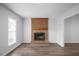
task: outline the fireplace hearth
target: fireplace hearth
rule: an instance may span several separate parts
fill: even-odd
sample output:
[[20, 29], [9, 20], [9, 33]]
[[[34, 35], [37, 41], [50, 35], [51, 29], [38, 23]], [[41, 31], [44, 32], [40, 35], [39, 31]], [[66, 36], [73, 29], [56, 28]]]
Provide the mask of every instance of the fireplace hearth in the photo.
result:
[[34, 34], [34, 39], [38, 41], [45, 40], [45, 33], [41, 32], [37, 32], [35, 33]]

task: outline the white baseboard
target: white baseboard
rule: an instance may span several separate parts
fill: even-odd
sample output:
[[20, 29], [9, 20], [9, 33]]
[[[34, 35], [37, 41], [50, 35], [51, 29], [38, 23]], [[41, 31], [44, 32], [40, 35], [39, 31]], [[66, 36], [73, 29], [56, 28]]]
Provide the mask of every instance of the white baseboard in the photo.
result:
[[15, 47], [11, 49], [2, 55], [3, 56], [5, 56], [17, 47], [23, 43], [21, 42], [19, 43], [17, 43]]
[[23, 41], [23, 43], [31, 43], [31, 41], [29, 42]]
[[59, 42], [56, 43], [62, 47], [64, 47], [64, 45], [59, 43]]
[[49, 41], [49, 43], [57, 43], [54, 41]]

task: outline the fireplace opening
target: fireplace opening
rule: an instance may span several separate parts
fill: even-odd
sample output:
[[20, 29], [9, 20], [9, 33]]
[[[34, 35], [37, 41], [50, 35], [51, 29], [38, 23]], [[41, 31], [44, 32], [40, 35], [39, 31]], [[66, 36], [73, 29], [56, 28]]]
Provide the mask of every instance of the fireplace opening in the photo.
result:
[[42, 41], [40, 40], [45, 40], [45, 33], [41, 32], [37, 32], [35, 33], [34, 34], [34, 39], [37, 40]]

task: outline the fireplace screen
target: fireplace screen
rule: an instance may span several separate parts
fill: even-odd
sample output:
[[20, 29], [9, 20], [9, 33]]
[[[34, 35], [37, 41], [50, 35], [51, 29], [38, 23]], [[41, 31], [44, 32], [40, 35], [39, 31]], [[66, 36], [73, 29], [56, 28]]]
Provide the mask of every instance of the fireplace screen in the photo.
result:
[[45, 33], [41, 32], [37, 32], [35, 33], [34, 34], [34, 39], [37, 40], [42, 41], [40, 40], [45, 40]]

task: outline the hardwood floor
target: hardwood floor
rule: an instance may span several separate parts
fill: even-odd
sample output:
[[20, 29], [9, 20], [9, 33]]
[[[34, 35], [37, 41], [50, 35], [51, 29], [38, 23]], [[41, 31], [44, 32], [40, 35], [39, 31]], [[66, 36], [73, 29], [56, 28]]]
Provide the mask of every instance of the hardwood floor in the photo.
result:
[[50, 44], [47, 46], [34, 45], [30, 44], [23, 44], [18, 47], [13, 51], [6, 56], [79, 56], [79, 44], [74, 44], [76, 43], [72, 44], [65, 44], [65, 47], [61, 47], [57, 44]]

